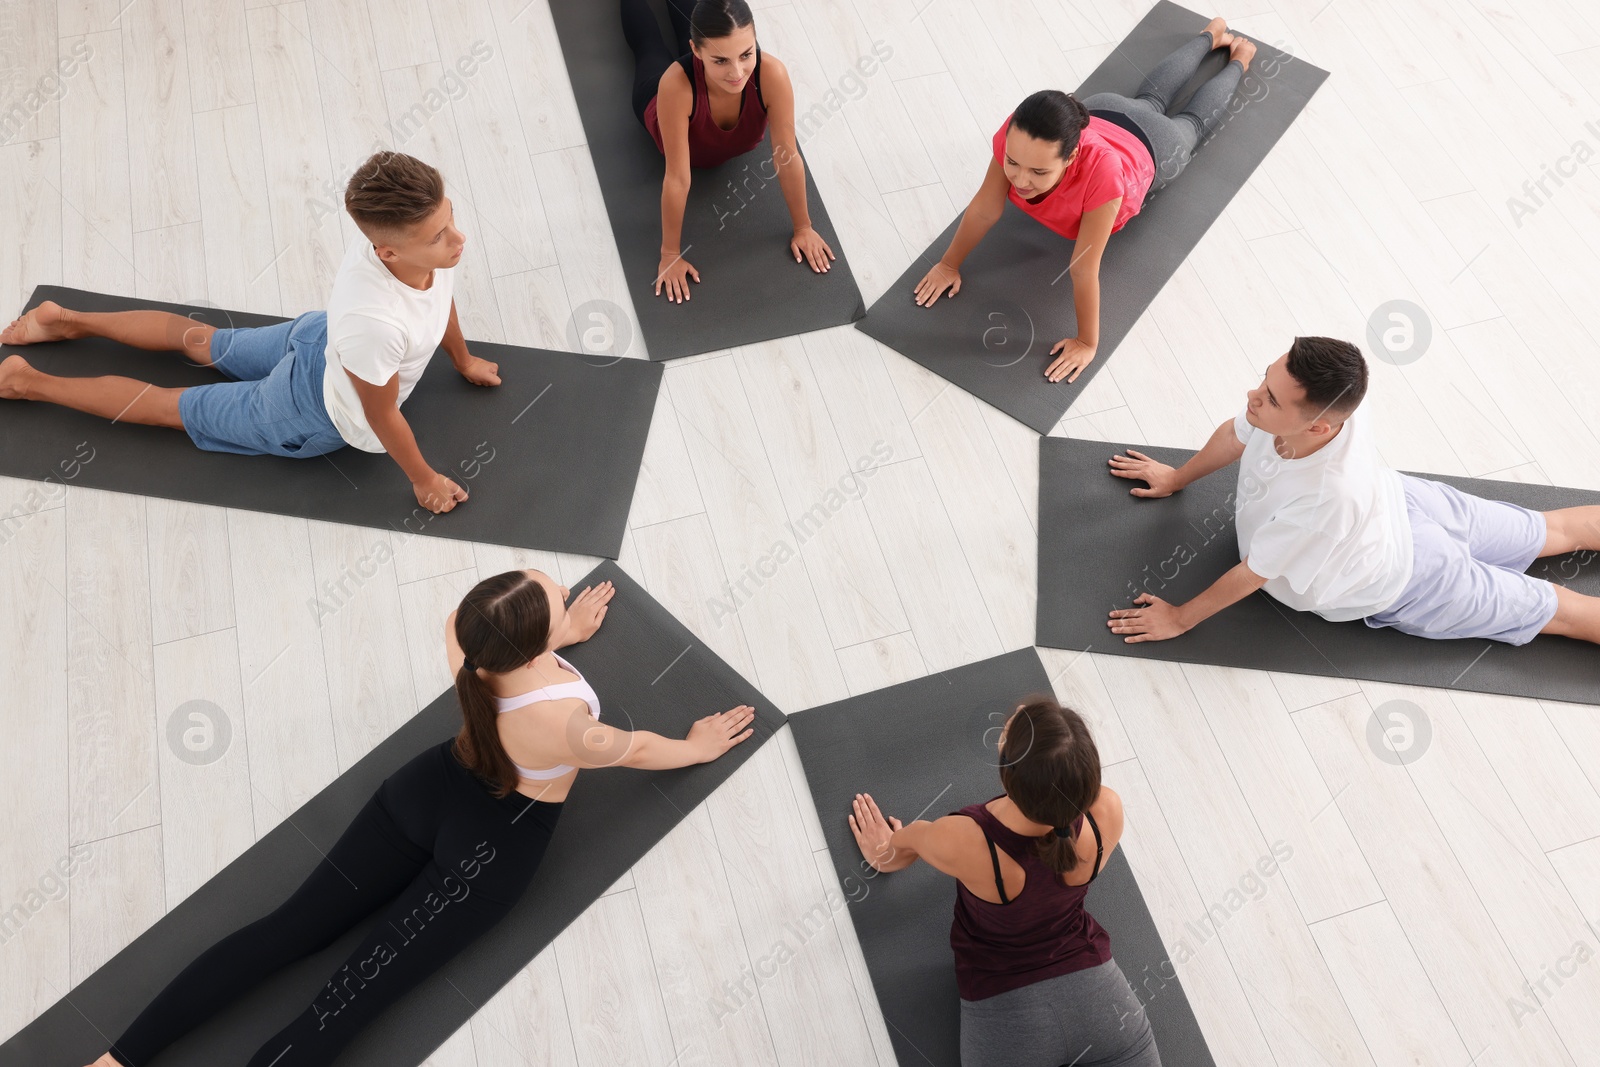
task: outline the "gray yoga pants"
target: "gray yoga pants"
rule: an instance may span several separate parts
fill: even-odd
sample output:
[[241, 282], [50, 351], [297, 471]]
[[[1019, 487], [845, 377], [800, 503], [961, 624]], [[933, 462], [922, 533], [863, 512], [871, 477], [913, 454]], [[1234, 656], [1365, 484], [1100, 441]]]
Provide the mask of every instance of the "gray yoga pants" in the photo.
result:
[[1165, 112], [1213, 48], [1211, 35], [1202, 32], [1170, 54], [1147, 74], [1133, 98], [1111, 93], [1095, 93], [1081, 102], [1089, 110], [1115, 111], [1126, 116], [1144, 132], [1153, 151], [1157, 171], [1151, 190], [1158, 189], [1175, 179], [1187, 164], [1196, 148], [1216, 129], [1244, 74], [1242, 65], [1234, 60], [1197, 89], [1181, 111], [1171, 117]]
[[1144, 1008], [1114, 959], [1100, 965], [1035, 983], [978, 1001], [960, 1001], [961, 1067], [1160, 1067], [1160, 1058]]

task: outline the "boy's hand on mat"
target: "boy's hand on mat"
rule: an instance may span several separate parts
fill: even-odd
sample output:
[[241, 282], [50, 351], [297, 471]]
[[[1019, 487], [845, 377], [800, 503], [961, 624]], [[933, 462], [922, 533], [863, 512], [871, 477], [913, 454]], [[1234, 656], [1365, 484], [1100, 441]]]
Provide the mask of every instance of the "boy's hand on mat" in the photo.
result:
[[1133, 601], [1139, 608], [1111, 610], [1108, 625], [1112, 632], [1123, 635], [1126, 643], [1166, 640], [1180, 635], [1190, 628], [1182, 619], [1180, 608], [1149, 593], [1143, 593]]
[[464, 361], [456, 365], [459, 373], [470, 383], [481, 386], [497, 386], [501, 384], [501, 379], [498, 373], [498, 364], [469, 354]]
[[1175, 468], [1155, 460], [1129, 447], [1126, 456], [1119, 454], [1113, 456], [1109, 462], [1112, 474], [1118, 477], [1148, 482], [1148, 488], [1135, 487], [1130, 490], [1131, 495], [1148, 498], [1161, 498], [1169, 496], [1183, 487], [1178, 484]]
[[897, 818], [884, 816], [869, 794], [857, 794], [854, 799], [849, 822], [858, 845], [866, 861], [877, 870], [885, 870], [894, 860], [896, 851], [890, 842], [891, 835], [902, 827], [901, 821]]
[[599, 628], [607, 612], [609, 602], [615, 594], [615, 588], [612, 582], [607, 581], [581, 591], [568, 608], [567, 622], [569, 638], [567, 644], [580, 643], [589, 639]]
[[660, 296], [665, 291], [669, 301], [680, 303], [690, 298], [689, 281], [690, 276], [696, 283], [700, 281], [699, 272], [680, 254], [661, 257], [655, 284], [655, 295]]
[[1051, 354], [1056, 357], [1048, 366], [1045, 373], [1049, 381], [1054, 383], [1066, 378], [1069, 384], [1075, 382], [1080, 373], [1095, 357], [1097, 347], [1085, 344], [1076, 338], [1066, 338], [1051, 348]]
[[414, 494], [419, 504], [436, 514], [450, 511], [461, 501], [468, 499], [468, 494], [461, 486], [444, 475], [434, 473], [427, 478], [413, 483]]
[[810, 226], [795, 231], [789, 247], [797, 262], [803, 262], [819, 273], [827, 272], [831, 261], [836, 258], [834, 252], [824, 239]]
[[719, 757], [734, 746], [748, 739], [753, 733], [754, 707], [741, 705], [724, 712], [710, 715], [696, 721], [691, 727], [687, 739], [700, 756], [699, 762], [708, 762]]
[[918, 283], [915, 292], [915, 301], [920, 306], [929, 306], [948, 290], [948, 294], [951, 298], [959, 292], [961, 285], [961, 277], [958, 270], [938, 262], [928, 271]]

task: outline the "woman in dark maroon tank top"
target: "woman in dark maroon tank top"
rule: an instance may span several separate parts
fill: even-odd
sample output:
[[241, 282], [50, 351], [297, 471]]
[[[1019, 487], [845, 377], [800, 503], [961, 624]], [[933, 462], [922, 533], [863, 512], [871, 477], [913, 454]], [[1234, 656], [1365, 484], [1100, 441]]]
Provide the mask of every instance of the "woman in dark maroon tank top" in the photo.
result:
[[826, 272], [835, 255], [824, 239], [812, 228], [808, 211], [804, 164], [797, 147], [793, 87], [784, 64], [760, 50], [747, 0], [666, 0], [678, 58], [663, 39], [646, 0], [621, 0], [622, 28], [636, 59], [633, 109], [667, 160], [661, 198], [662, 246], [654, 292], [678, 303], [689, 298], [689, 279], [700, 282], [700, 274], [684, 256], [681, 240], [691, 169], [715, 167], [756, 148], [771, 127], [774, 171], [789, 209], [794, 229], [789, 249], [797, 261], [808, 264], [816, 273]]
[[962, 1067], [1113, 1067], [1159, 1067], [1160, 1059], [1143, 1007], [1112, 957], [1108, 935], [1083, 907], [1084, 896], [1123, 832], [1121, 798], [1100, 784], [1100, 760], [1083, 718], [1049, 698], [1030, 698], [1008, 719], [999, 739], [1001, 795], [932, 821], [905, 824], [882, 814], [868, 793], [856, 796], [849, 822], [865, 857], [879, 872], [899, 871], [920, 858], [958, 881], [951, 941], [961, 1005]]

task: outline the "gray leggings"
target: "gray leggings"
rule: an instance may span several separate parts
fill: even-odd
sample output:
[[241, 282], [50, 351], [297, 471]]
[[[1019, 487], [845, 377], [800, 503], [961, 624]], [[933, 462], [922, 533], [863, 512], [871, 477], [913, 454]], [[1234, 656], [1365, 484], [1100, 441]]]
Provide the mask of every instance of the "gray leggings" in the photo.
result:
[[960, 1001], [961, 1067], [1160, 1067], [1160, 1058], [1144, 1008], [1114, 959], [1100, 965], [1035, 983], [978, 1001]]
[[1198, 145], [1216, 129], [1245, 72], [1239, 61], [1232, 61], [1198, 88], [1177, 116], [1164, 113], [1213, 48], [1211, 35], [1202, 32], [1166, 57], [1145, 78], [1134, 98], [1112, 93], [1095, 93], [1081, 102], [1087, 109], [1113, 111], [1127, 116], [1147, 135], [1157, 168], [1152, 191], [1169, 183], [1184, 169]]

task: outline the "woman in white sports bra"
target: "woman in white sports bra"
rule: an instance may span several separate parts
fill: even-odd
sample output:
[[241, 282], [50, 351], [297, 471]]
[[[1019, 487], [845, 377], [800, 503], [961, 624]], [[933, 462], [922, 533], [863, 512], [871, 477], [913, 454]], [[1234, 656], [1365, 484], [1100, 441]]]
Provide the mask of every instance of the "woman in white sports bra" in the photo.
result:
[[[586, 640], [600, 627], [615, 591], [609, 582], [585, 589], [567, 606], [568, 589], [537, 569], [502, 574], [479, 584], [447, 621], [446, 642], [465, 721], [455, 747], [463, 759], [485, 781], [545, 803], [563, 803], [579, 769], [614, 766], [664, 770], [709, 761], [752, 735], [753, 708], [742, 706], [698, 720], [684, 740], [673, 739], [648, 731], [623, 731], [601, 721], [600, 699], [585, 679], [557, 650]], [[531, 658], [512, 636], [537, 630], [550, 639]], [[548, 629], [541, 629], [529, 615], [543, 612], [549, 610]]]
[[[699, 719], [681, 741], [645, 731], [621, 731], [599, 721], [600, 707], [594, 690], [555, 650], [588, 639], [600, 627], [615, 589], [608, 583], [582, 591], [567, 610], [567, 590], [539, 571], [509, 571], [477, 583], [452, 615], [445, 639], [464, 719], [458, 736], [431, 745], [387, 778], [299, 888], [274, 911], [212, 945], [166, 986], [92, 1067], [146, 1067], [168, 1046], [237, 997], [289, 964], [325, 947], [353, 927], [379, 914], [335, 976], [308, 1006], [257, 1049], [246, 1067], [329, 1067], [366, 1025], [494, 925], [519, 901], [539, 866], [578, 768], [614, 765], [663, 770], [713, 760], [752, 735], [753, 708], [742, 706]], [[345, 984], [340, 975], [361, 975], [358, 989]]]

